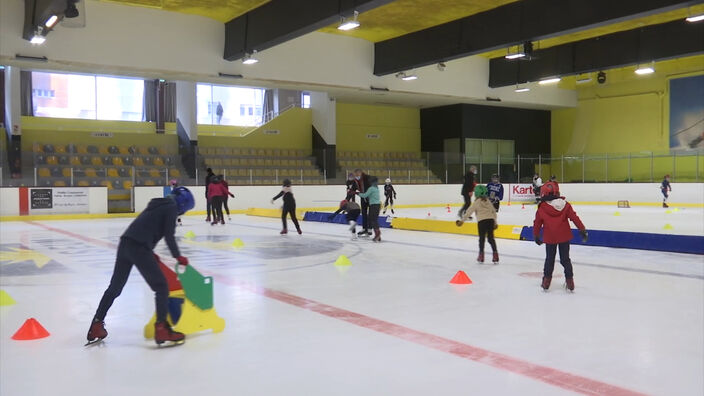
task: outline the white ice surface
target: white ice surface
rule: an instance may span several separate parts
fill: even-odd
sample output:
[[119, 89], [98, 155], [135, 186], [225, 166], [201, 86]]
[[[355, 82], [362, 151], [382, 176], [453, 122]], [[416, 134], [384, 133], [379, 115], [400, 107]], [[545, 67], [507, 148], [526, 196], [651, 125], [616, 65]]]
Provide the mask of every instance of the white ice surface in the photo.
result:
[[[184, 346], [157, 350], [153, 342], [142, 338], [142, 328], [153, 312], [153, 295], [136, 270], [106, 319], [109, 336], [103, 346], [83, 347], [87, 327], [110, 276], [115, 250], [28, 223], [0, 223], [0, 250], [21, 246], [47, 254], [54, 260], [39, 270], [32, 262], [0, 263], [0, 286], [17, 300], [17, 305], [0, 308], [0, 395], [285, 395], [566, 395], [574, 392], [522, 375], [462, 358], [253, 293], [234, 285], [234, 281], [244, 281], [516, 358], [646, 394], [663, 395], [704, 395], [704, 264], [702, 256], [659, 252], [572, 246], [577, 292], [569, 295], [561, 287], [561, 266], [557, 264], [552, 291], [542, 294], [538, 286], [544, 251], [530, 242], [499, 240], [500, 265], [476, 265], [476, 237], [383, 229], [383, 244], [348, 240], [345, 226], [303, 222], [304, 235], [278, 236], [279, 220], [234, 215], [231, 225], [211, 227], [197, 217], [186, 217], [178, 235], [190, 230], [196, 234], [196, 243], [181, 241], [182, 251], [200, 271], [215, 276], [215, 306], [228, 325], [223, 333], [191, 335]], [[78, 221], [46, 221], [38, 223], [97, 240], [115, 243], [131, 219]], [[11, 335], [28, 317], [36, 317], [52, 334], [38, 341], [13, 341]], [[447, 282], [459, 269], [465, 270], [475, 283], [458, 289]], [[332, 263], [343, 253], [354, 263], [346, 272], [339, 271]], [[236, 237], [243, 238], [245, 248], [235, 252], [227, 244]], [[170, 256], [162, 242], [156, 250], [164, 257]], [[586, 224], [596, 223], [583, 211], [579, 212]]]

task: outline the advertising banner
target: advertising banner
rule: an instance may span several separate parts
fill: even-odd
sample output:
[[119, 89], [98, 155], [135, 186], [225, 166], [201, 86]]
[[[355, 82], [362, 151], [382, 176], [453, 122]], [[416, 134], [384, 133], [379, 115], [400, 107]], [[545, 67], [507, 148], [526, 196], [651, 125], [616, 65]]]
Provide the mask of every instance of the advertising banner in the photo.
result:
[[53, 188], [30, 188], [30, 214], [89, 213], [89, 189], [77, 187], [57, 187]]
[[535, 201], [535, 196], [532, 184], [510, 184], [509, 189], [509, 200], [512, 202], [530, 202]]

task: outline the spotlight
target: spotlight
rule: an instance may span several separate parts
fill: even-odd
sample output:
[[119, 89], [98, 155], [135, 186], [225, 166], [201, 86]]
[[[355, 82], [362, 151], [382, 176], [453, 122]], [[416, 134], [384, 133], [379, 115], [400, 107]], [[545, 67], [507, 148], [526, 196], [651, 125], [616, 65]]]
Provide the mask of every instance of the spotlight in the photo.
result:
[[646, 75], [654, 73], [655, 71], [654, 67], [652, 65], [650, 66], [638, 66], [635, 71], [636, 74], [639, 75]]
[[555, 77], [553, 78], [549, 78], [541, 80], [539, 82], [540, 85], [547, 85], [556, 83], [562, 80], [561, 79], [560, 77]]
[[444, 71], [446, 68], [446, 64], [443, 62], [439, 62], [437, 65], [437, 69], [440, 71]]
[[257, 51], [255, 49], [251, 54], [247, 53], [245, 53], [245, 55], [242, 60], [242, 63], [246, 65], [250, 65], [258, 63], [258, 59], [257, 59], [253, 56], [255, 55]]
[[514, 90], [514, 92], [518, 93], [522, 93], [530, 91], [530, 88], [526, 86], [522, 87], [521, 87], [518, 85], [516, 85], [516, 87]]
[[405, 72], [400, 72], [396, 74], [396, 77], [404, 81], [410, 81], [418, 79], [418, 77], [414, 74], [407, 75]]
[[355, 29], [359, 27], [360, 25], [359, 21], [357, 19], [359, 14], [358, 11], [354, 11], [354, 13], [353, 18], [349, 20], [343, 17], [338, 27], [338, 30], [347, 31]]
[[699, 14], [701, 15], [691, 16], [686, 18], [686, 21], [691, 23], [698, 22], [704, 20], [704, 14]]
[[588, 73], [587, 75], [579, 76], [577, 77], [576, 82], [578, 84], [582, 84], [591, 82], [592, 80], [591, 76]]
[[76, 6], [76, 3], [80, 0], [67, 0], [67, 6], [64, 12], [64, 16], [67, 18], [75, 18], [79, 16], [79, 12]]
[[607, 77], [605, 72], [601, 71], [597, 73], [597, 82], [600, 84], [605, 84], [607, 80]]
[[533, 45], [531, 41], [527, 41], [517, 48], [517, 52], [513, 53], [510, 52], [510, 48], [505, 58], [509, 60], [513, 60], [532, 56], [533, 49]]
[[37, 27], [34, 34], [30, 40], [31, 45], [32, 44], [39, 45], [43, 44], [46, 40], [46, 38], [43, 34], [43, 28], [41, 27]]
[[50, 28], [54, 26], [58, 20], [58, 18], [56, 15], [52, 15], [45, 23], [46, 28]]

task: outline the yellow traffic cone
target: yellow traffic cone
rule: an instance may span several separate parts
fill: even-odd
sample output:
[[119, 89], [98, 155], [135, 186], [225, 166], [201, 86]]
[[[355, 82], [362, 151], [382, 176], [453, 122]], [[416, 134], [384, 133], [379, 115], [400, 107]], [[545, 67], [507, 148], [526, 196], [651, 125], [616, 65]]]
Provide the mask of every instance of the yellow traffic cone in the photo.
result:
[[8, 306], [16, 304], [16, 302], [8, 293], [3, 290], [0, 290], [0, 306]]
[[244, 243], [240, 238], [236, 238], [232, 243], [232, 246], [239, 249], [240, 248], [244, 247]]
[[339, 266], [348, 266], [352, 265], [351, 261], [344, 255], [340, 255], [336, 261], [335, 261], [334, 265]]

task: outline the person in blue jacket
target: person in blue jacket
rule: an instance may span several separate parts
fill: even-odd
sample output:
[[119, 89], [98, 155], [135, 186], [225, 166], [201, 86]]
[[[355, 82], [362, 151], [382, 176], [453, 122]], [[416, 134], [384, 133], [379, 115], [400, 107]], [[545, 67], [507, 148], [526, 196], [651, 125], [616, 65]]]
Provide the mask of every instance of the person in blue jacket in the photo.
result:
[[497, 174], [493, 174], [491, 178], [491, 182], [487, 184], [486, 188], [487, 187], [489, 195], [489, 199], [497, 212], [499, 211], [500, 201], [503, 200], [504, 189], [503, 185], [499, 182], [499, 177]]
[[378, 178], [375, 176], [369, 176], [369, 186], [365, 192], [359, 192], [357, 193], [360, 197], [368, 200], [369, 204], [368, 222], [370, 227], [374, 230], [375, 236], [373, 239], [374, 242], [381, 242], [381, 234], [378, 219], [381, 206], [380, 195], [378, 185]]
[[166, 342], [183, 343], [185, 339], [184, 334], [172, 331], [167, 319], [169, 290], [166, 279], [159, 266], [160, 259], [152, 250], [163, 237], [173, 257], [182, 265], [188, 265], [188, 259], [182, 256], [175, 239], [176, 219], [195, 206], [192, 193], [186, 187], [176, 187], [168, 197], [152, 199], [144, 210], [130, 225], [122, 235], [119, 242], [113, 274], [109, 286], [104, 293], [90, 326], [87, 337], [89, 343], [104, 339], [108, 335], [104, 323], [105, 316], [115, 300], [121, 293], [128, 279], [132, 267], [136, 266], [138, 270], [155, 294], [156, 315], [155, 332], [155, 340], [158, 345]]

